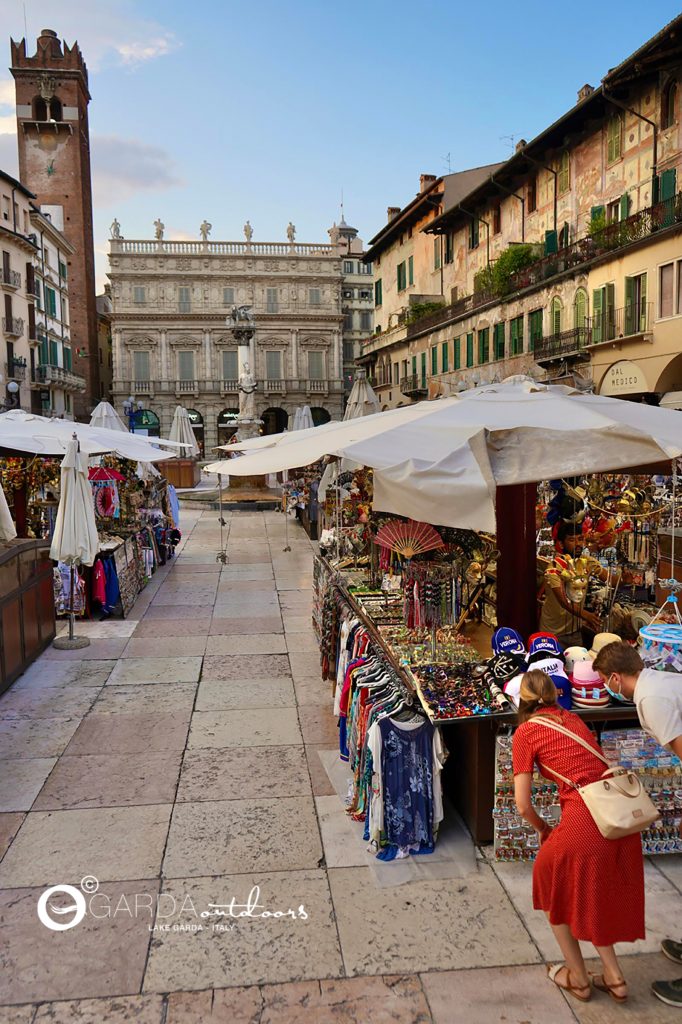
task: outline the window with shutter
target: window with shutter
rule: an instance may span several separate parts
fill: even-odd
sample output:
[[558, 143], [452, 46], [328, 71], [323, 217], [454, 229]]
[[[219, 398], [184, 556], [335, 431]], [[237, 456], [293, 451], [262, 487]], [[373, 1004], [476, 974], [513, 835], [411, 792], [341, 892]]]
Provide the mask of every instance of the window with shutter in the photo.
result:
[[677, 81], [673, 78], [666, 86], [663, 91], [662, 98], [661, 123], [661, 128], [665, 130], [673, 126], [676, 122], [676, 114], [678, 91]]
[[630, 196], [628, 193], [624, 193], [621, 197], [620, 202], [620, 221], [624, 220], [628, 218], [630, 210]]
[[487, 363], [489, 360], [489, 328], [483, 328], [478, 331], [478, 361], [479, 365]]
[[609, 282], [605, 289], [605, 300], [606, 336], [606, 340], [613, 340], [615, 337], [615, 285]]
[[321, 303], [321, 292], [319, 288], [310, 288], [309, 291], [309, 304], [312, 306], [319, 306]]
[[321, 380], [325, 378], [324, 365], [324, 353], [321, 351], [310, 351], [308, 354], [308, 365], [309, 379], [314, 380]]
[[537, 179], [533, 178], [528, 184], [527, 189], [527, 197], [526, 201], [527, 211], [529, 213], [535, 212], [537, 208]]
[[194, 368], [194, 351], [178, 351], [178, 379], [182, 381], [191, 381], [195, 379]]
[[360, 313], [360, 330], [367, 331], [371, 330], [372, 322], [372, 315], [369, 311], [364, 311]]
[[545, 255], [549, 255], [557, 253], [558, 249], [558, 235], [556, 231], [552, 230], [547, 230], [545, 233], [545, 242], [544, 249]]
[[412, 286], [414, 283], [414, 259], [412, 255], [408, 259], [408, 286]]
[[397, 287], [398, 291], [403, 291], [406, 287], [406, 265], [404, 261], [397, 265]]
[[32, 263], [26, 263], [26, 290], [29, 295], [35, 295], [35, 271]]
[[543, 335], [543, 309], [538, 309], [533, 311], [529, 315], [529, 343], [528, 350], [533, 351], [536, 346], [542, 341]]
[[280, 350], [266, 352], [266, 376], [268, 380], [278, 380], [282, 379], [282, 354]]
[[511, 355], [516, 356], [523, 353], [523, 329], [524, 319], [522, 315], [513, 319], [510, 323], [510, 337]]
[[224, 350], [222, 354], [222, 374], [223, 380], [237, 380], [239, 376], [238, 361], [238, 354], [236, 350]]
[[448, 232], [445, 237], [445, 264], [452, 264], [454, 257], [454, 240], [452, 232]]
[[431, 347], [431, 375], [434, 376], [438, 374], [438, 350], [436, 346]]
[[427, 386], [427, 356], [425, 351], [421, 353], [421, 387], [424, 388]]
[[682, 260], [677, 262], [677, 273], [676, 277], [677, 283], [677, 294], [676, 311], [678, 314], [682, 313]]
[[466, 335], [466, 367], [473, 367], [474, 363], [474, 336], [472, 331]]
[[622, 140], [622, 119], [619, 113], [609, 119], [607, 123], [607, 163], [612, 164], [621, 158]]
[[50, 339], [49, 342], [49, 361], [51, 366], [55, 367], [59, 367], [59, 346], [56, 340]]
[[448, 372], [449, 368], [449, 346], [448, 342], [443, 342], [441, 346], [441, 369], [443, 373]]
[[43, 307], [42, 290], [41, 281], [37, 280], [36, 279], [35, 284], [34, 292], [35, 290], [36, 304], [35, 302], [36, 307], [39, 311], [43, 311]]
[[375, 282], [375, 306], [378, 307], [382, 305], [382, 282], [380, 279]]
[[71, 371], [72, 367], [72, 352], [70, 347], [64, 345], [63, 352], [64, 366], [66, 370]]
[[453, 346], [453, 366], [454, 370], [459, 370], [461, 367], [461, 338], [457, 337], [459, 338], [454, 339]]
[[581, 338], [586, 326], [587, 312], [587, 294], [585, 290], [581, 288], [577, 290], [574, 301], [574, 327], [581, 333], [579, 336]]
[[439, 235], [434, 238], [434, 269], [437, 270], [441, 268], [441, 239]]
[[[133, 286], [133, 302], [136, 304], [144, 304], [146, 300], [146, 290], [144, 286]], [[46, 290], [47, 293], [47, 287]]]
[[671, 226], [675, 220], [674, 202], [676, 193], [676, 169], [672, 168], [663, 172], [659, 177], [659, 202], [665, 205], [661, 225], [663, 227]]
[[182, 313], [189, 313], [191, 310], [191, 289], [188, 287], [178, 287], [178, 311]]
[[32, 303], [27, 306], [28, 312], [28, 337], [30, 340], [34, 340], [36, 336], [35, 307]]
[[[645, 272], [644, 274], [625, 278], [625, 299], [624, 332], [626, 337], [647, 329], [647, 276]], [[672, 295], [671, 297], [670, 307], [672, 311]]]
[[605, 334], [603, 297], [604, 299], [604, 290], [601, 288], [593, 290], [593, 300], [592, 305], [593, 309], [592, 324], [592, 342], [598, 343], [604, 340]]
[[227, 306], [232, 306], [235, 302], [235, 289], [232, 287], [223, 288], [223, 304]]
[[278, 292], [277, 288], [266, 288], [266, 313], [276, 313], [278, 310]]
[[570, 158], [569, 154], [566, 150], [561, 156], [558, 169], [557, 188], [559, 195], [568, 191], [570, 187]]
[[493, 209], [493, 234], [497, 234], [501, 232], [501, 208], [500, 204], [496, 204], [496, 205]]
[[504, 359], [505, 355], [505, 322], [495, 324], [494, 329], [494, 359], [497, 360]]
[[553, 297], [551, 305], [551, 333], [554, 335], [559, 335], [562, 331], [562, 320], [563, 306], [561, 300], [557, 297]]
[[478, 247], [479, 243], [479, 221], [477, 217], [474, 217], [469, 224], [469, 249], [474, 249]]

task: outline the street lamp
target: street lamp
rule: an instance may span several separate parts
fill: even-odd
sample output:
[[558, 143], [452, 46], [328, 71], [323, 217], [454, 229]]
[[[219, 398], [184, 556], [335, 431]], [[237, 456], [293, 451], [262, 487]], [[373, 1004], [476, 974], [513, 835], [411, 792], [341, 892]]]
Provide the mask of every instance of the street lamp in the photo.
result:
[[[4, 411], [19, 407], [19, 396], [20, 386], [16, 381], [12, 380], [7, 383], [6, 388], [6, 396], [4, 401], [0, 403], [0, 408]], [[3, 379], [0, 375], [0, 383]]]
[[141, 411], [144, 407], [142, 400], [135, 400], [134, 396], [130, 395], [128, 399], [124, 400], [123, 405], [124, 414], [128, 417], [129, 431], [134, 434], [135, 420], [136, 412]]

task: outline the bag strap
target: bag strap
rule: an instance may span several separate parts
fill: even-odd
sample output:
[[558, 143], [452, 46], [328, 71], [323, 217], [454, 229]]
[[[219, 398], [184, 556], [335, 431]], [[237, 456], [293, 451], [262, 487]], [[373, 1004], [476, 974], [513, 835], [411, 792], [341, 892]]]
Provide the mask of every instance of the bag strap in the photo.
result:
[[610, 763], [602, 753], [598, 751], [589, 743], [578, 736], [570, 730], [559, 724], [542, 717], [538, 716], [532, 719], [532, 721], [543, 725], [548, 728], [567, 736], [586, 749], [604, 763], [609, 768], [611, 767]]

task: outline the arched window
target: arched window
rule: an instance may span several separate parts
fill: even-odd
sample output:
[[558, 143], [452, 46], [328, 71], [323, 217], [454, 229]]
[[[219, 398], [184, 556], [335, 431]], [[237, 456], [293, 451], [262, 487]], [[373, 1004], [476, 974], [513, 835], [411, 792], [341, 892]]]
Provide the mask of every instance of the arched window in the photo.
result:
[[551, 318], [550, 322], [551, 326], [550, 328], [553, 335], [559, 335], [562, 331], [562, 323], [563, 305], [559, 297], [554, 297], [551, 303], [550, 312]]
[[35, 96], [32, 102], [32, 115], [34, 121], [44, 122], [48, 120], [47, 105], [45, 100], [40, 96]]
[[574, 301], [574, 326], [578, 333], [578, 340], [581, 345], [585, 343], [586, 339], [586, 326], [588, 307], [588, 298], [587, 293], [584, 288], [579, 288], [576, 293]]
[[63, 118], [62, 102], [55, 95], [50, 101], [49, 115], [51, 120], [55, 122], [61, 122]]
[[265, 410], [261, 415], [264, 425], [263, 433], [267, 435], [280, 433], [286, 429], [289, 417], [287, 412], [284, 409], [276, 407], [272, 407]]
[[664, 130], [676, 124], [678, 84], [676, 79], [671, 79], [664, 88], [662, 95], [661, 118], [661, 126]]
[[218, 445], [223, 445], [230, 442], [237, 429], [237, 420], [239, 412], [238, 408], [225, 409], [218, 415], [217, 422]]
[[132, 416], [132, 433], [141, 434], [152, 437], [160, 437], [160, 424], [159, 417], [151, 409], [142, 409], [134, 412]]
[[193, 409], [187, 409], [188, 417], [198, 445], [200, 450], [200, 455], [203, 459], [204, 453], [204, 423], [203, 416], [197, 411]]

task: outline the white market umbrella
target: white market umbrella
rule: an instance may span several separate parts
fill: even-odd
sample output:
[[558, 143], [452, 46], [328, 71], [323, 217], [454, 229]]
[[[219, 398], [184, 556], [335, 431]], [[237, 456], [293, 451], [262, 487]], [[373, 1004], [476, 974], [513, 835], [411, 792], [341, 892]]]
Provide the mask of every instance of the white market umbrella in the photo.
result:
[[[81, 453], [90, 456], [112, 452], [133, 461], [159, 461], [176, 457], [176, 451], [185, 449], [183, 444], [166, 439], [155, 438], [151, 439], [116, 429], [93, 426], [61, 419], [44, 417], [21, 410], [11, 410], [0, 414], [0, 447], [30, 454], [63, 456], [74, 433], [79, 441]], [[163, 451], [160, 446], [170, 446], [174, 451]]]
[[60, 498], [50, 552], [52, 560], [68, 564], [70, 569], [69, 638], [57, 638], [55, 645], [61, 648], [85, 647], [90, 643], [86, 638], [74, 638], [74, 578], [76, 565], [92, 565], [99, 549], [99, 539], [96, 526], [93, 493], [88, 477], [88, 459], [79, 449], [78, 439], [75, 434], [68, 445], [61, 467]]
[[127, 433], [128, 429], [112, 404], [106, 401], [101, 401], [92, 412], [90, 422], [90, 426], [97, 427], [101, 427]]
[[307, 404], [301, 407], [299, 424], [297, 428], [298, 430], [311, 429], [315, 426], [310, 408]]
[[200, 452], [191, 424], [188, 412], [183, 406], [177, 405], [175, 411], [169, 436], [171, 441], [178, 442], [186, 446], [184, 453], [185, 457], [195, 458], [199, 456]]
[[380, 412], [381, 408], [380, 401], [368, 380], [365, 371], [361, 369], [357, 371], [357, 375], [350, 393], [344, 414], [344, 420], [354, 419]]
[[0, 486], [0, 542], [5, 543], [17, 537], [16, 530], [2, 486]]

